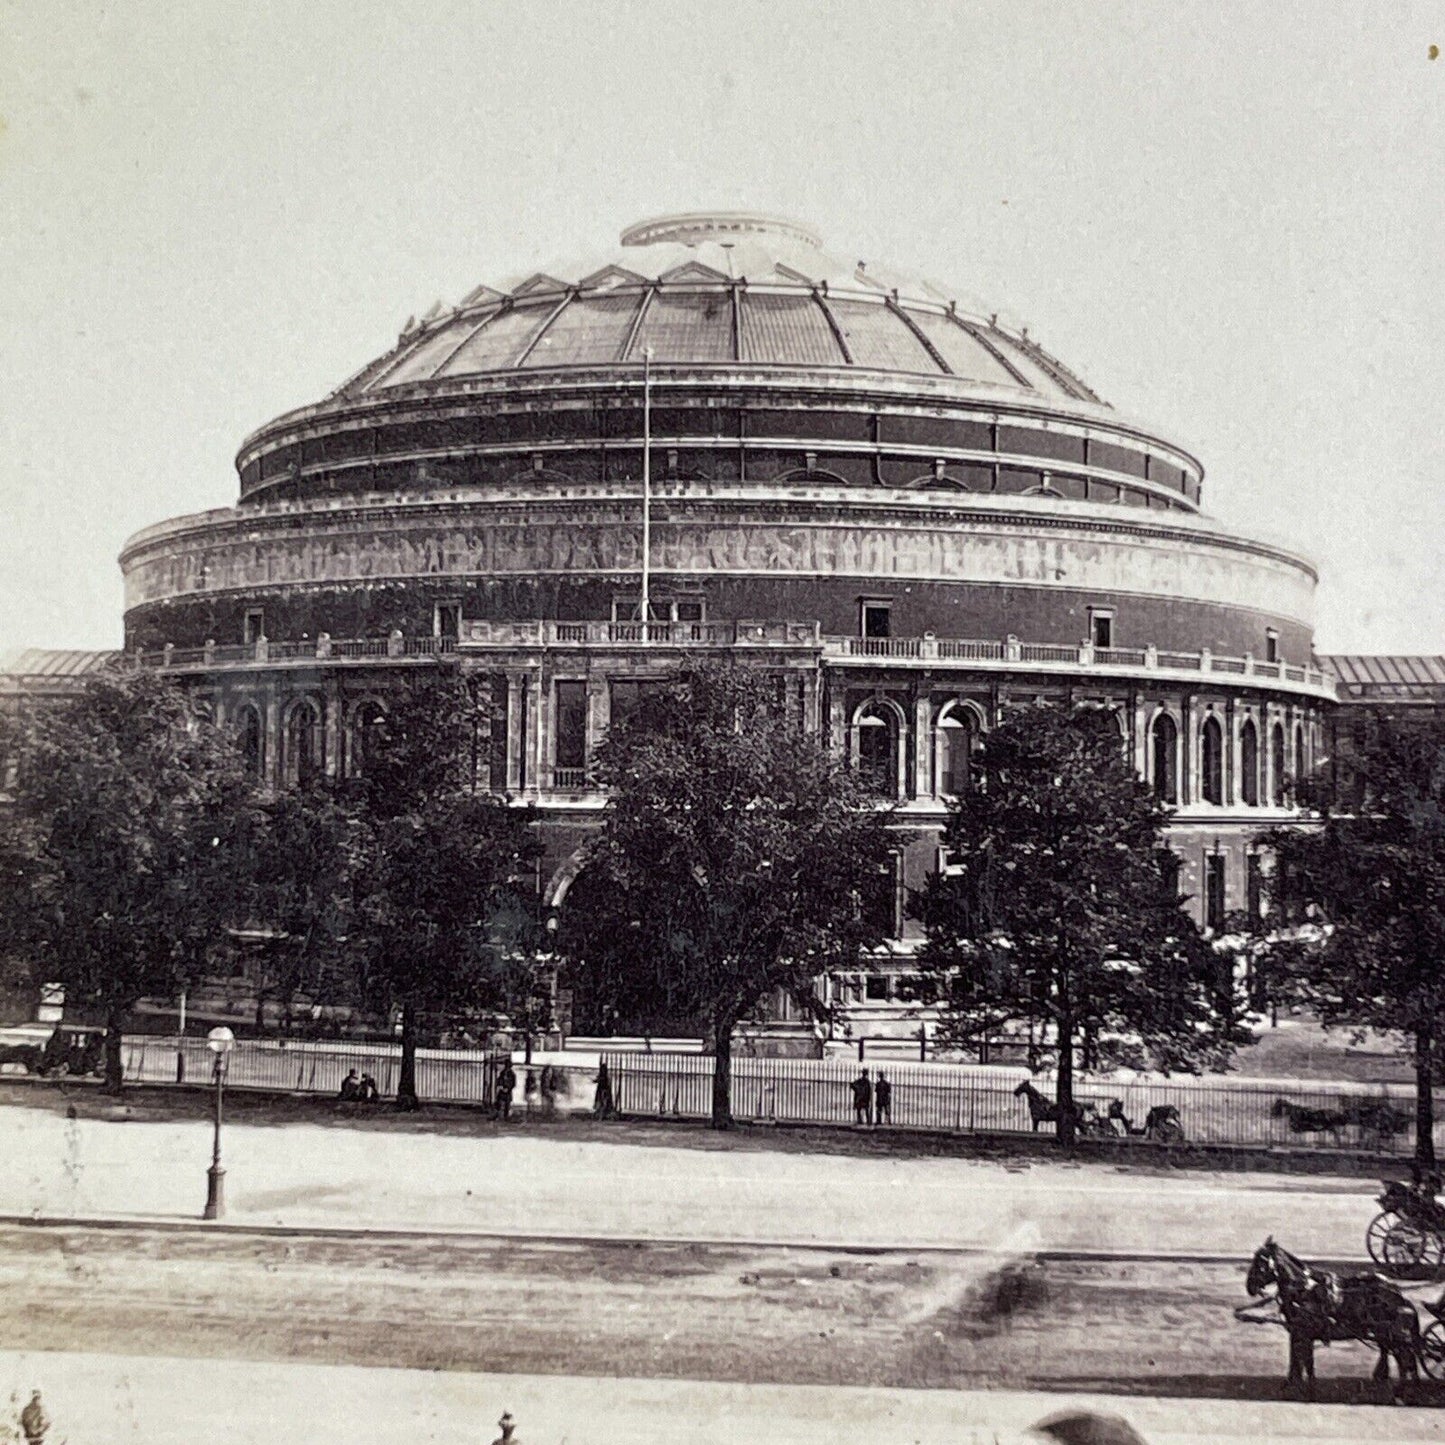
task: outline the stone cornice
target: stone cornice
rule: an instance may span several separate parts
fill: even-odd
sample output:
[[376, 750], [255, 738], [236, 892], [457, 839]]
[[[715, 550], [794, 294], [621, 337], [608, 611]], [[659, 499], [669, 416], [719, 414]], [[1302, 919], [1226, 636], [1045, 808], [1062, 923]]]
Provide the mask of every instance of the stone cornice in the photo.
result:
[[[1080, 534], [1111, 538], [1135, 538], [1237, 552], [1296, 568], [1317, 583], [1318, 571], [1310, 560], [1275, 545], [1218, 529], [1211, 519], [1175, 512], [1157, 522], [1116, 506], [1054, 499], [838, 487], [774, 489], [726, 484], [688, 482], [655, 485], [656, 525], [668, 525], [668, 503], [678, 503], [693, 514], [730, 512], [738, 523], [777, 521], [791, 509], [798, 510], [797, 526], [827, 522], [861, 529], [903, 520], [951, 529]], [[639, 504], [636, 488], [580, 483], [575, 486], [452, 489], [416, 494], [371, 494], [337, 499], [218, 509], [171, 519], [135, 533], [123, 546], [119, 561], [125, 570], [146, 552], [167, 549], [187, 540], [235, 540], [250, 533], [258, 542], [271, 535], [387, 527], [405, 519], [435, 518], [438, 522], [495, 523], [536, 519], [540, 512], [597, 506], [613, 511], [612, 521]]]
[[[1105, 405], [1071, 400], [1034, 398], [1014, 388], [966, 382], [950, 377], [866, 371], [850, 367], [760, 367], [735, 363], [672, 365], [659, 363], [652, 370], [655, 404], [665, 405], [679, 394], [726, 392], [729, 404], [747, 405], [751, 396], [760, 404], [775, 406], [790, 396], [812, 407], [833, 410], [905, 409], [931, 414], [940, 408], [1001, 419], [1017, 418], [1063, 423], [1148, 444], [1199, 479], [1204, 475], [1201, 461], [1145, 424], [1121, 416]], [[617, 365], [489, 373], [481, 376], [405, 385], [360, 398], [334, 398], [284, 413], [246, 437], [235, 458], [238, 471], [263, 451], [334, 431], [383, 424], [395, 424], [456, 409], [458, 414], [474, 414], [480, 400], [504, 409], [571, 400], [593, 402], [600, 396], [624, 397], [641, 393], [641, 366]]]

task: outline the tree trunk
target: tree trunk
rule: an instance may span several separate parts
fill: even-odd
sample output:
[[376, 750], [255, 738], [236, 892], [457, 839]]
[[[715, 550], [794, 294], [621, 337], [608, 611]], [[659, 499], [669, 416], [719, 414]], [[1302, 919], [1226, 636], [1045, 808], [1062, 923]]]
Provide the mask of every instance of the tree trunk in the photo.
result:
[[717, 1025], [714, 1041], [714, 1063], [712, 1097], [711, 1127], [716, 1130], [731, 1129], [733, 1122], [731, 1107], [731, 1045], [733, 1026], [731, 1021]]
[[1058, 1111], [1056, 1136], [1060, 1145], [1071, 1146], [1075, 1139], [1076, 1114], [1073, 1095], [1074, 1043], [1072, 1019], [1061, 1015], [1057, 1030], [1057, 1048], [1058, 1054], [1056, 1100]]
[[1435, 1169], [1436, 1161], [1433, 1137], [1433, 1068], [1432, 1057], [1434, 1045], [1433, 1034], [1429, 1028], [1423, 1027], [1416, 1031], [1415, 1040], [1416, 1107], [1416, 1133], [1415, 1156], [1416, 1163], [1423, 1168]]
[[402, 1009], [401, 1059], [395, 1107], [401, 1111], [415, 1111], [419, 1106], [416, 1087], [417, 1018], [414, 1005], [407, 1003]]
[[123, 1032], [126, 1010], [118, 1004], [112, 1004], [107, 1008], [104, 1059], [104, 1090], [108, 1093], [119, 1095], [123, 1090]]

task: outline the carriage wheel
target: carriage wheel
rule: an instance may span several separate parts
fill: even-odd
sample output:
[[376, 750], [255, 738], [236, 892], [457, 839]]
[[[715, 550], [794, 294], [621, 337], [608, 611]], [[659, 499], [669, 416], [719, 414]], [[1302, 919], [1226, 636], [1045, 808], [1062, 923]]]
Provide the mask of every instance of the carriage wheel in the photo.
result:
[[1385, 1242], [1399, 1221], [1399, 1217], [1391, 1212], [1383, 1212], [1376, 1216], [1367, 1228], [1365, 1239], [1369, 1256], [1376, 1265], [1383, 1265], [1387, 1263], [1384, 1247]]
[[1421, 1272], [1432, 1278], [1438, 1273], [1442, 1264], [1445, 1260], [1445, 1235], [1435, 1229], [1421, 1228], [1422, 1249], [1418, 1265]]
[[1420, 1345], [1420, 1362], [1424, 1373], [1428, 1378], [1439, 1380], [1445, 1379], [1445, 1322], [1436, 1321], [1422, 1333]]
[[1432, 1236], [1414, 1221], [1399, 1219], [1388, 1231], [1382, 1244], [1383, 1264], [1394, 1273], [1415, 1275], [1421, 1273], [1426, 1260]]

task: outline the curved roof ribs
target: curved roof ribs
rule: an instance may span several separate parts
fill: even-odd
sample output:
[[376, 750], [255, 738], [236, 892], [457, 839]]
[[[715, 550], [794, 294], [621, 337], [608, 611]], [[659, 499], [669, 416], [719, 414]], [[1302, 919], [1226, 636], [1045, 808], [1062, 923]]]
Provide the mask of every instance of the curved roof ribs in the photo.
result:
[[621, 363], [629, 360], [639, 332], [654, 297], [660, 288], [655, 282], [644, 292], [626, 339], [616, 359]]
[[955, 312], [951, 311], [947, 315], [989, 353], [1021, 386], [1030, 391], [1037, 390], [1022, 373], [1009, 360], [1002, 350], [994, 345], [983, 331], [962, 319]]
[[955, 374], [922, 330], [913, 320], [899, 303], [895, 296], [890, 296], [885, 303], [888, 309], [899, 317], [945, 375]]
[[813, 287], [812, 298], [821, 309], [845, 361], [850, 366], [855, 364], [854, 359], [845, 339], [843, 331], [835, 315], [827, 303], [825, 290], [821, 287]]
[[575, 299], [576, 291], [569, 290], [546, 318], [542, 325], [525, 345], [520, 353], [510, 364], [511, 369], [516, 369], [521, 367], [562, 312]]

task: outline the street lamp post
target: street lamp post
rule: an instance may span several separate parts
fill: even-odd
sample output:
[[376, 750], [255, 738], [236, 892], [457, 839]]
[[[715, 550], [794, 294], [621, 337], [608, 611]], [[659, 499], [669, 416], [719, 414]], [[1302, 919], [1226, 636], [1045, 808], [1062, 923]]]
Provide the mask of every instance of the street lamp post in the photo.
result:
[[214, 1066], [215, 1100], [212, 1162], [208, 1172], [207, 1198], [203, 1215], [204, 1220], [220, 1220], [224, 1215], [224, 1185], [225, 1171], [221, 1164], [221, 1131], [223, 1111], [223, 1091], [227, 1057], [235, 1042], [233, 1031], [223, 1026], [212, 1029], [207, 1036], [207, 1046], [215, 1056]]

